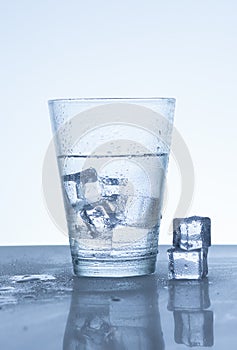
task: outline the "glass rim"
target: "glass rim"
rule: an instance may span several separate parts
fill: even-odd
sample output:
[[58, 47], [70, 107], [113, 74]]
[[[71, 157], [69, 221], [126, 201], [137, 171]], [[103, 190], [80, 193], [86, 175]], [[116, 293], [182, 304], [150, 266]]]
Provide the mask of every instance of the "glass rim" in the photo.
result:
[[176, 98], [170, 97], [98, 97], [100, 98], [95, 97], [89, 98], [91, 97], [83, 97], [81, 98], [62, 98], [50, 99], [48, 100], [48, 104], [56, 103], [77, 102], [87, 102], [106, 101], [153, 101], [159, 101], [163, 100], [168, 102], [169, 101], [174, 103], [176, 102]]

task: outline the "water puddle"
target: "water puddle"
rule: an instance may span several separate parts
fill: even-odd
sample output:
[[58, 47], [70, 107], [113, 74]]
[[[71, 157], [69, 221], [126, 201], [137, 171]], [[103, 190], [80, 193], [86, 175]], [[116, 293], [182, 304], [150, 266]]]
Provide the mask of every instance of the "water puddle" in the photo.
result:
[[11, 281], [19, 283], [27, 282], [38, 281], [52, 281], [56, 279], [54, 276], [46, 274], [37, 274], [33, 275], [17, 275], [10, 278], [11, 280]]

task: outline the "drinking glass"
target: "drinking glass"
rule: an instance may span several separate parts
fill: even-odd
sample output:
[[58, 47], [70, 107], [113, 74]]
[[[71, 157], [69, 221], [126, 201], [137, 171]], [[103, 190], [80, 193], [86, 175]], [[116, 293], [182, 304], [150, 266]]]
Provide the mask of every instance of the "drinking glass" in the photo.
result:
[[164, 187], [170, 149], [175, 103], [175, 98], [95, 98], [93, 99], [62, 99], [49, 101], [49, 107], [64, 201], [74, 273], [83, 276], [101, 276], [120, 277], [151, 274], [155, 271], [156, 261], [158, 250], [158, 242]]

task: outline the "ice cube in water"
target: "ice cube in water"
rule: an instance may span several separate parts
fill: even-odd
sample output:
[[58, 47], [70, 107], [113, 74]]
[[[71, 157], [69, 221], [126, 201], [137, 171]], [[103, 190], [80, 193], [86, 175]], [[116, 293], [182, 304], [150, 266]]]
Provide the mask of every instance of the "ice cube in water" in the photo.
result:
[[66, 194], [70, 204], [74, 207], [78, 207], [80, 209], [83, 200], [86, 200], [86, 196], [88, 196], [88, 202], [93, 201], [91, 202], [98, 200], [98, 194], [96, 190], [96, 186], [91, 184], [97, 182], [97, 174], [96, 170], [92, 168], [88, 168], [80, 172], [69, 174], [63, 176], [63, 183]]
[[63, 181], [64, 189], [66, 193], [67, 198], [70, 204], [73, 206], [77, 205], [79, 201], [78, 190], [78, 184], [77, 186], [80, 177], [80, 173], [77, 173], [73, 174], [63, 175]]
[[80, 172], [80, 183], [83, 184], [90, 182], [96, 182], [98, 178], [96, 169], [95, 169], [91, 167], [91, 168], [86, 169]]
[[103, 200], [107, 200], [107, 203], [112, 211], [118, 219], [123, 219], [124, 217], [125, 206], [127, 201], [127, 197], [124, 193], [126, 186], [128, 183], [128, 179], [124, 178], [111, 178], [107, 176], [105, 177], [101, 177], [100, 176], [99, 181], [101, 188], [101, 194], [103, 198]]
[[99, 179], [99, 183], [100, 181], [102, 192], [102, 196], [107, 197], [113, 196], [114, 197], [122, 193], [122, 187], [120, 186], [126, 186], [128, 180], [124, 178], [110, 178], [106, 176], [107, 177], [100, 177]]
[[131, 226], [146, 227], [150, 228], [154, 227], [157, 223], [158, 219], [159, 208], [160, 202], [158, 198], [144, 197], [142, 196], [138, 197], [134, 196], [130, 196], [128, 199], [125, 210], [125, 219], [127, 224]]
[[114, 214], [111, 210], [109, 206], [106, 202], [99, 202], [94, 205], [95, 206], [90, 205], [86, 205], [81, 212], [81, 216], [82, 218], [89, 228], [93, 237], [95, 237], [106, 232], [114, 227], [117, 223], [117, 221]]

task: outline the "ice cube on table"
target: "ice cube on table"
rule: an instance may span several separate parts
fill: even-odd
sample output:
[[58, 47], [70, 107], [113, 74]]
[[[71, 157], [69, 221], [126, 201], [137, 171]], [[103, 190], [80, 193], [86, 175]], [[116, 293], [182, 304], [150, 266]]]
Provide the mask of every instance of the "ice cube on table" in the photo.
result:
[[174, 247], [167, 250], [169, 262], [168, 270], [168, 279], [201, 279], [207, 276], [208, 272], [207, 263], [207, 257], [208, 249], [198, 249], [190, 251], [186, 251], [179, 248], [174, 248]]
[[193, 216], [188, 218], [175, 218], [173, 221], [173, 245], [182, 249], [187, 250], [193, 250], [201, 248], [208, 248], [211, 244], [211, 223], [210, 218], [197, 216]]
[[105, 202], [99, 201], [101, 202], [96, 203], [93, 205], [86, 205], [81, 212], [81, 216], [83, 220], [91, 231], [93, 237], [101, 236], [114, 228], [118, 221], [115, 216], [115, 215], [111, 210], [108, 204]]
[[175, 333], [175, 342], [179, 344], [184, 344], [190, 347], [199, 346], [207, 347], [213, 345], [213, 311], [201, 310], [199, 311], [194, 311], [190, 312], [186, 311], [174, 311]]
[[208, 279], [198, 280], [190, 281], [187, 285], [187, 281], [177, 280], [173, 280], [169, 281], [168, 287], [169, 291], [169, 295], [168, 310], [172, 311], [179, 310], [192, 310], [207, 309], [210, 305]]

